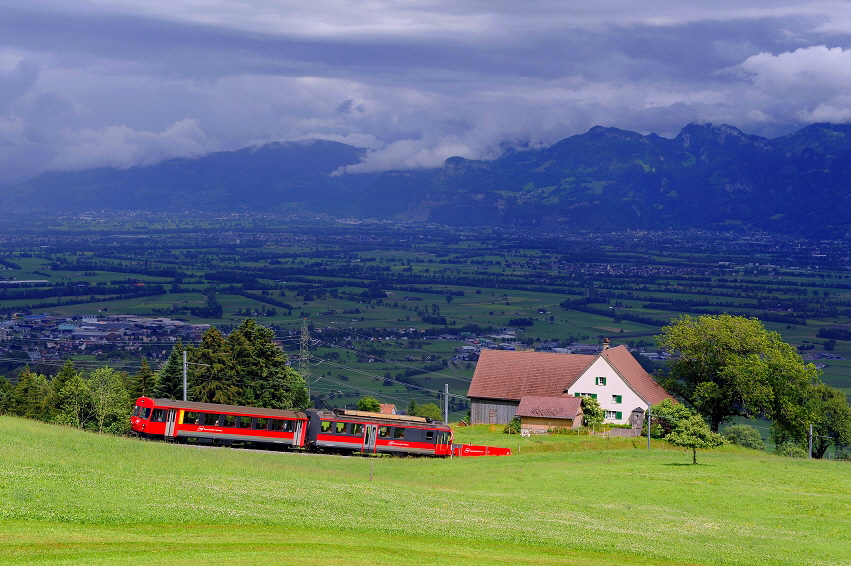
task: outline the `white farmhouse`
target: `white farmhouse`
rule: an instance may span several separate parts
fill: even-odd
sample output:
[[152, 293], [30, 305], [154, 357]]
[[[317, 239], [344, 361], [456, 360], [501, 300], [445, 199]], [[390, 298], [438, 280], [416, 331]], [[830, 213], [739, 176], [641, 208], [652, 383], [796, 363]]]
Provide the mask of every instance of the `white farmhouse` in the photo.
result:
[[514, 417], [521, 400], [525, 397], [576, 397], [585, 395], [596, 398], [605, 412], [605, 421], [611, 423], [628, 423], [633, 410], [639, 408], [645, 410], [651, 405], [671, 397], [639, 364], [625, 346], [607, 348], [604, 344], [604, 350], [597, 355], [561, 354], [496, 350], [482, 350], [468, 394], [471, 400], [471, 424], [505, 424]]

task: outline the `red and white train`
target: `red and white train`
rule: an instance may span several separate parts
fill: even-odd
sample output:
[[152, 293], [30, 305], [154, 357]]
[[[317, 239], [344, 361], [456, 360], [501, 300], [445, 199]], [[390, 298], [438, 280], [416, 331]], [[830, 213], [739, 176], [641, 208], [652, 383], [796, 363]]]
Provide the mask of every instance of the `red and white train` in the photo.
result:
[[142, 436], [183, 442], [188, 440], [208, 444], [229, 445], [236, 443], [267, 444], [311, 450], [372, 454], [382, 453], [448, 456], [462, 448], [453, 446], [453, 434], [451, 428], [442, 422], [406, 415], [392, 415], [350, 410], [328, 410], [308, 409], [304, 412], [204, 403], [200, 403], [139, 397], [131, 417], [131, 427], [134, 433]]

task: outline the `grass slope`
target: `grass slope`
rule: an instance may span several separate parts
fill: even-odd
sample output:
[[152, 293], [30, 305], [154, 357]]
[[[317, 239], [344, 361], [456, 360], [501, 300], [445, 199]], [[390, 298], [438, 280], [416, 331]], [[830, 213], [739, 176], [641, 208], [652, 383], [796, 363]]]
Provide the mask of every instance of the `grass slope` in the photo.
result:
[[[699, 466], [688, 465], [690, 454], [674, 450], [645, 450], [642, 442], [571, 437], [531, 441], [512, 457], [444, 460], [408, 458], [375, 459], [202, 448], [103, 436], [9, 417], [0, 417], [0, 551], [6, 564], [42, 563], [253, 564], [273, 562], [319, 564], [449, 563], [612, 564], [830, 564], [851, 562], [851, 490], [846, 463], [792, 460], [728, 447], [699, 455]], [[490, 439], [517, 447], [519, 439], [479, 429], [458, 432], [478, 441]]]

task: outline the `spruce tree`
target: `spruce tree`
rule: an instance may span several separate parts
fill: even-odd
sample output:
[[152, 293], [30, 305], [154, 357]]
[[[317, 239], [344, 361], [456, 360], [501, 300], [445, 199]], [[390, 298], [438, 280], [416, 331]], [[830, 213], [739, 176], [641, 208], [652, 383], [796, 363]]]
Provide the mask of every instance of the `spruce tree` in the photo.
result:
[[179, 340], [173, 348], [166, 362], [157, 374], [156, 384], [153, 389], [152, 394], [155, 398], [178, 399], [182, 399], [183, 395], [183, 353], [184, 347]]
[[139, 397], [148, 397], [152, 392], [156, 382], [156, 378], [145, 357], [143, 358], [139, 370], [130, 382], [129, 393], [133, 400]]

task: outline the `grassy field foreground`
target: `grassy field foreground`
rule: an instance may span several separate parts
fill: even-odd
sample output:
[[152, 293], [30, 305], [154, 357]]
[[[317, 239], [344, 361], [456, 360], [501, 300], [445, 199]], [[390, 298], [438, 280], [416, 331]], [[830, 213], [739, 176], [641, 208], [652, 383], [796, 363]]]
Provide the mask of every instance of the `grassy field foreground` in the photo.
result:
[[[729, 447], [699, 454], [699, 466], [689, 465], [691, 455], [677, 450], [648, 450], [639, 442], [568, 437], [528, 445], [511, 457], [440, 460], [412, 458], [357, 458], [194, 447], [103, 436], [10, 417], [0, 417], [0, 559], [3, 563], [168, 564], [249, 564], [272, 563], [339, 564], [498, 564], [820, 564], [851, 563], [851, 466], [841, 462], [791, 460]], [[519, 439], [477, 430], [457, 433], [482, 441], [489, 436], [515, 446]]]

